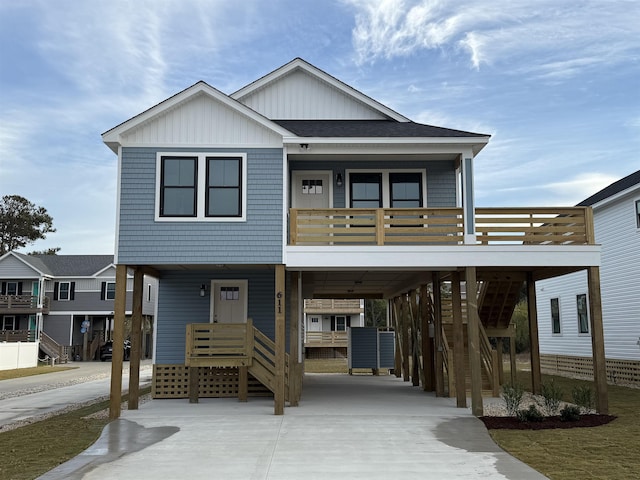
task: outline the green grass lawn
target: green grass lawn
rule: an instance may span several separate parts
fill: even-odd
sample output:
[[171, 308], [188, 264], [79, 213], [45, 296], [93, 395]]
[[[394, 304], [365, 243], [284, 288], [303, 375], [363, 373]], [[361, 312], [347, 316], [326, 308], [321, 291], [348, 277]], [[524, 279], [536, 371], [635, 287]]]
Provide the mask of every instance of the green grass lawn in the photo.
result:
[[[606, 425], [597, 427], [554, 430], [492, 430], [490, 433], [495, 442], [505, 450], [550, 478], [554, 480], [613, 479], [640, 479], [640, 390], [609, 385], [609, 413], [619, 418]], [[571, 401], [571, 392], [574, 387], [580, 385], [590, 385], [593, 389], [593, 382], [548, 375], [543, 375], [543, 382], [553, 379], [555, 383], [561, 387], [564, 393], [564, 400]], [[527, 387], [531, 385], [530, 372], [518, 372], [518, 381]]]
[[[34, 479], [79, 454], [95, 442], [99, 437], [104, 427], [110, 420], [101, 416], [97, 418], [86, 418], [94, 413], [101, 411], [109, 407], [109, 401], [107, 400], [67, 413], [48, 418], [42, 421], [4, 432], [0, 431], [0, 450], [2, 454], [2, 460], [0, 464], [0, 478], [4, 480], [13, 480]], [[140, 396], [150, 392], [150, 387], [140, 390]], [[128, 399], [126, 394], [122, 400]]]

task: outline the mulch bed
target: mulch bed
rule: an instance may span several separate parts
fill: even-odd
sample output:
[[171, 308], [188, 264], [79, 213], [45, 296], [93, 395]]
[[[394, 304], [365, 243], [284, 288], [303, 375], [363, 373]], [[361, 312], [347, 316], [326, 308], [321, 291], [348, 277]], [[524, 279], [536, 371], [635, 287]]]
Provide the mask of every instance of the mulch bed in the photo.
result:
[[540, 422], [523, 422], [514, 417], [484, 416], [480, 418], [488, 429], [506, 429], [529, 430], [554, 429], [561, 429], [587, 427], [593, 427], [607, 424], [617, 418], [617, 416], [596, 414], [586, 414], [581, 416], [579, 420], [573, 421], [562, 421], [559, 416], [552, 416], [546, 417]]

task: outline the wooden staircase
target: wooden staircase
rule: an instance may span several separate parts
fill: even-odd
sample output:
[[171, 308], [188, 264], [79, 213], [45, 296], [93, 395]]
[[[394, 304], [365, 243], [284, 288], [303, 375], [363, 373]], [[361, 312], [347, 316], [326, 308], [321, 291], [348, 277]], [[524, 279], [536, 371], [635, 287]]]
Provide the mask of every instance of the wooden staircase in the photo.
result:
[[514, 310], [520, 298], [520, 292], [524, 283], [522, 280], [514, 280], [506, 278], [494, 279], [482, 282], [478, 298], [478, 314], [482, 324], [486, 328], [496, 328], [501, 329], [509, 327]]
[[57, 363], [67, 363], [69, 360], [69, 353], [70, 347], [62, 345], [58, 343], [48, 335], [41, 331], [40, 334], [40, 343], [39, 348], [47, 355]]
[[[273, 341], [253, 326], [252, 322], [249, 318], [246, 323], [238, 324], [208, 323], [187, 325], [187, 336], [185, 362], [188, 367], [239, 367], [241, 378], [245, 372], [251, 375], [275, 394], [276, 386], [276, 347]], [[285, 353], [285, 400], [289, 400], [289, 356]]]

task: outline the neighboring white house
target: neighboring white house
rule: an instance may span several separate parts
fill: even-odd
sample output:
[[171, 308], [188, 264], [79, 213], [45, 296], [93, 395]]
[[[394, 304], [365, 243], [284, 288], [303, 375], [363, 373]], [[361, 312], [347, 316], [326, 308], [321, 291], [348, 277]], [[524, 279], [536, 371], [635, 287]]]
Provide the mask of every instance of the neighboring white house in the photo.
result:
[[348, 328], [353, 327], [364, 327], [364, 300], [360, 299], [304, 299], [304, 342], [306, 358], [330, 358], [341, 357], [346, 358], [348, 342]]
[[[578, 206], [592, 206], [596, 243], [602, 244], [601, 288], [605, 352], [607, 360], [607, 373], [610, 381], [634, 381], [640, 383], [640, 275], [640, 170], [612, 184], [581, 202]], [[590, 369], [592, 351], [588, 305], [587, 276], [585, 270], [559, 277], [537, 282], [536, 287], [540, 348], [543, 367], [569, 372], [588, 373]]]

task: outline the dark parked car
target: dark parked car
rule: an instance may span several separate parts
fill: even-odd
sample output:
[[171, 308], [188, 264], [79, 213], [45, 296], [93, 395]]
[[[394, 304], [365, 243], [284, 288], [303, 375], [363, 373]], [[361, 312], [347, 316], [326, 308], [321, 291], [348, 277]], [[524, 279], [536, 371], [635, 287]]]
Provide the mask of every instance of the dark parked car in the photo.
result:
[[[113, 350], [113, 341], [107, 341], [100, 349], [100, 361], [112, 360]], [[130, 340], [125, 340], [124, 345], [124, 360], [128, 360], [130, 355], [131, 345]]]

